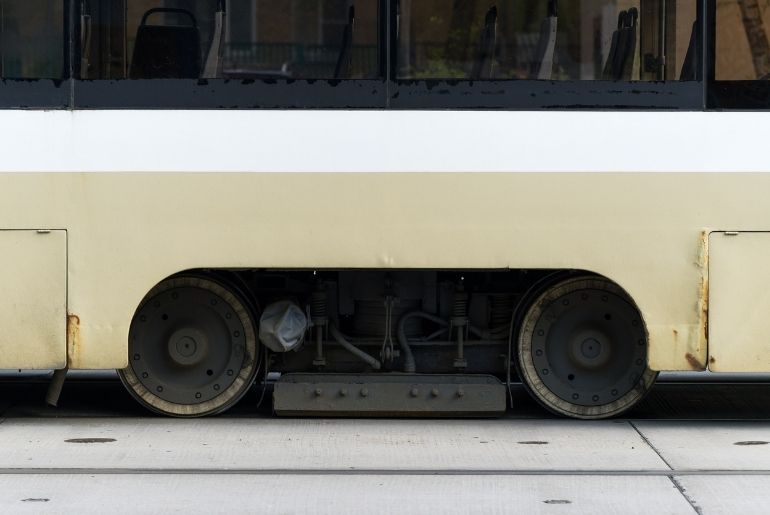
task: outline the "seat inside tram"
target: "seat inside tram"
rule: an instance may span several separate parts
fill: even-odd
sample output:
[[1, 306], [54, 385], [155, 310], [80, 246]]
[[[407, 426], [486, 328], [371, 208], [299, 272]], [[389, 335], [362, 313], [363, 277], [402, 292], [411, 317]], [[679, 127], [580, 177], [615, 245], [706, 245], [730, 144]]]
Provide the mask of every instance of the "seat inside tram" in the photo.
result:
[[[209, 78], [242, 78], [369, 79], [383, 76], [381, 47], [395, 38], [394, 79], [553, 80], [678, 80], [695, 37], [696, 2], [664, 0], [582, 0], [577, 3], [553, 0], [392, 0], [390, 13], [386, 14], [378, 0], [84, 0], [76, 2], [75, 30], [79, 57], [74, 64], [77, 79], [204, 78], [204, 63], [215, 56], [222, 64]], [[61, 42], [66, 38], [64, 7], [41, 0], [2, 0], [2, 77], [7, 78], [37, 78], [66, 76]], [[681, 78], [691, 78], [691, 65]], [[382, 18], [391, 16], [389, 26]]]

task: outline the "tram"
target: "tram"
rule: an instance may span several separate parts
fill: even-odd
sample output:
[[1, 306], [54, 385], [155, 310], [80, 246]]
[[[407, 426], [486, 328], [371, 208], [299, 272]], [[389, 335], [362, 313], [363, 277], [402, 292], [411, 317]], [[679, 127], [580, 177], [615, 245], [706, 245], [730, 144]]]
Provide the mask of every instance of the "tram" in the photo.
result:
[[217, 414], [231, 407], [256, 383], [271, 380], [274, 411], [288, 416], [494, 416], [506, 412], [511, 382], [520, 380], [542, 406], [562, 416], [589, 419], [617, 416], [641, 401], [661, 371], [770, 372], [770, 206], [770, 163], [766, 152], [770, 118], [770, 3], [759, 0], [0, 0], [0, 343], [0, 369], [55, 369], [50, 395], [55, 401], [67, 370], [117, 369], [126, 388], [142, 405], [159, 414], [186, 418]]

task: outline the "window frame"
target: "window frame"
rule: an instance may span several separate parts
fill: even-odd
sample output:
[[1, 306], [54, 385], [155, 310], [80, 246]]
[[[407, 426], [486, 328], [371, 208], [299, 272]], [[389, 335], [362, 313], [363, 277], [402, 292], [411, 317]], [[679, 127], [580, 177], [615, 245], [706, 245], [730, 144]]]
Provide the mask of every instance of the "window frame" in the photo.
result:
[[482, 81], [460, 80], [396, 80], [397, 52], [395, 0], [378, 0], [379, 23], [378, 28], [380, 79], [353, 79], [273, 79], [251, 80], [221, 79], [85, 80], [72, 78], [77, 46], [76, 1], [63, 0], [65, 8], [64, 48], [66, 77], [62, 79], [0, 79], [0, 109], [384, 109], [407, 110], [460, 109], [534, 110], [657, 110], [770, 109], [770, 85], [755, 81], [714, 81], [714, 56], [716, 0], [697, 0], [701, 27], [701, 47], [698, 51], [698, 80], [689, 82], [551, 81], [525, 80]]
[[383, 20], [386, 15], [387, 0], [376, 0], [378, 4], [379, 79], [299, 79], [288, 78], [250, 79], [163, 79], [136, 80], [132, 79], [75, 79], [72, 109], [79, 109], [359, 109], [387, 107], [386, 61], [387, 57], [385, 50], [387, 39], [383, 29]]
[[[677, 81], [549, 81], [525, 79], [490, 81], [456, 80], [400, 80], [396, 79], [398, 44], [396, 29], [396, 9], [390, 9], [390, 53], [393, 57], [389, 63], [390, 89], [389, 106], [396, 109], [486, 109], [521, 110], [702, 110], [704, 106], [703, 67], [702, 63], [703, 45], [698, 51], [698, 78], [694, 81], [681, 82]], [[701, 34], [704, 30], [704, 0], [697, 0]], [[399, 0], [387, 0], [392, 4]]]

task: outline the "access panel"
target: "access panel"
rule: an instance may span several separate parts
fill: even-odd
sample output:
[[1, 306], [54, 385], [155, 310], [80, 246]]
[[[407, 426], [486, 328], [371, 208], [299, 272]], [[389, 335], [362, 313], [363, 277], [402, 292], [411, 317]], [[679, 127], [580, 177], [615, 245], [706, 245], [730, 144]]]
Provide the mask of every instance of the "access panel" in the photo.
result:
[[63, 368], [66, 364], [66, 287], [67, 273], [66, 250], [66, 230], [0, 230], [0, 369], [46, 369]]
[[714, 232], [709, 237], [709, 369], [716, 372], [770, 372], [770, 232]]

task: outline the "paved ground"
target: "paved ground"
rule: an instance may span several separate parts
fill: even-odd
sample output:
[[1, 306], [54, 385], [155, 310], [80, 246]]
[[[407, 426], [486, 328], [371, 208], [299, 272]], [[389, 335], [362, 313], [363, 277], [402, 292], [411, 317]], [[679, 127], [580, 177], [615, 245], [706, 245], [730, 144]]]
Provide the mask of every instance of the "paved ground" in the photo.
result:
[[66, 383], [59, 410], [40, 405], [46, 385], [31, 378], [0, 381], [0, 513], [397, 513], [512, 513], [597, 514], [604, 513], [703, 514], [767, 513], [770, 491], [770, 383], [666, 383], [658, 385], [644, 403], [624, 420], [582, 422], [555, 418], [540, 410], [519, 387], [514, 390], [515, 409], [500, 420], [428, 420], [280, 419], [271, 417], [268, 404], [255, 408], [261, 393], [256, 390], [226, 416], [201, 420], [173, 420], [152, 416], [137, 408], [119, 384], [107, 377], [76, 380]]

